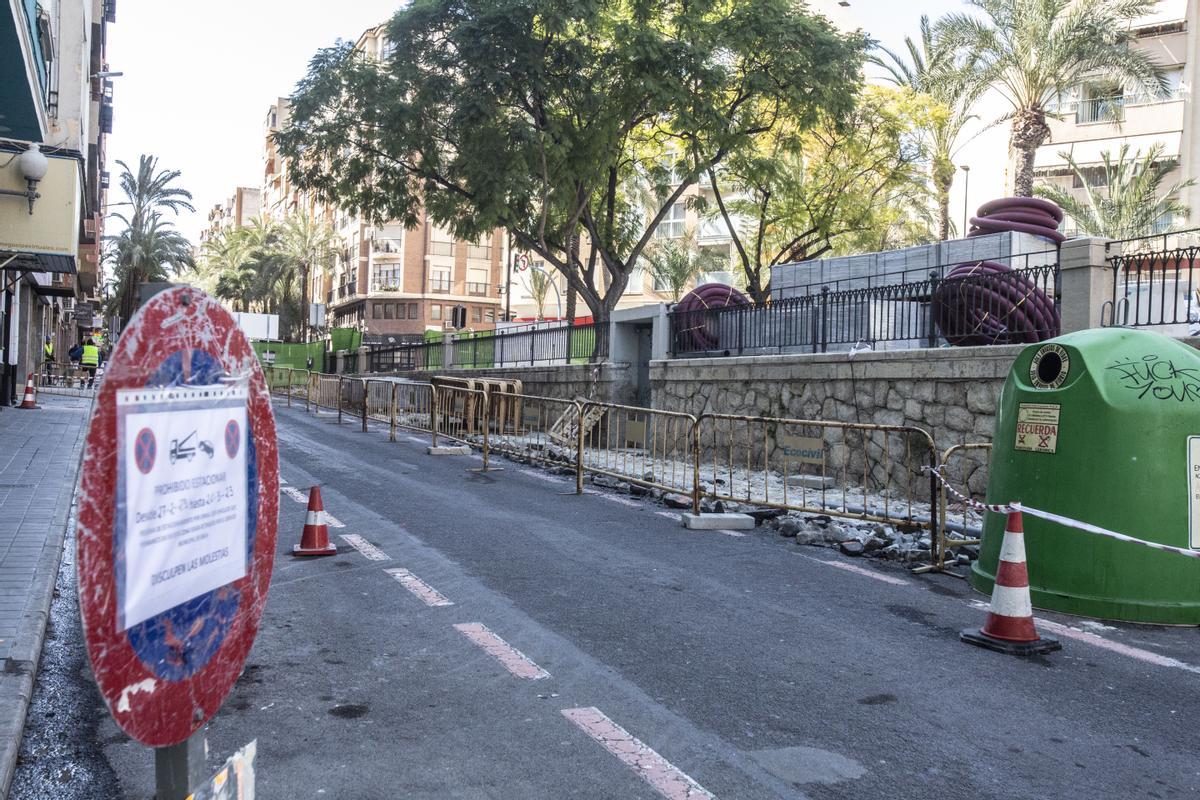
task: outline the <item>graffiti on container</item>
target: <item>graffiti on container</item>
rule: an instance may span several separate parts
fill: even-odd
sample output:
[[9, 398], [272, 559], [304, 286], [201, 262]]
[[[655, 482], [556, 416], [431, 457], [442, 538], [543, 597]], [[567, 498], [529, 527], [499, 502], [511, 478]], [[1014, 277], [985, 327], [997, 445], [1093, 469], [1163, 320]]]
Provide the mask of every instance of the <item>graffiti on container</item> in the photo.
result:
[[1127, 358], [1116, 361], [1106, 369], [1114, 373], [1124, 388], [1137, 392], [1138, 399], [1150, 398], [1158, 400], [1183, 402], [1188, 401], [1200, 401], [1200, 369], [1178, 367], [1171, 361], [1150, 353], [1139, 360]]

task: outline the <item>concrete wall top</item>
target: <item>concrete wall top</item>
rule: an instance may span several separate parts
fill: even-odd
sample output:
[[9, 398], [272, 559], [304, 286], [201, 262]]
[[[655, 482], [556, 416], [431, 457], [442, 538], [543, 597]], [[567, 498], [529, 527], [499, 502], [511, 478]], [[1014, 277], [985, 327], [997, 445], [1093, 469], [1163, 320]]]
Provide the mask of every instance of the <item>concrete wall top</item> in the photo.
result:
[[704, 380], [799, 380], [864, 378], [905, 380], [957, 379], [962, 380], [1005, 378], [1016, 357], [1026, 345], [1005, 345], [985, 347], [921, 349], [875, 352], [859, 352], [852, 359], [845, 353], [776, 355], [697, 359], [675, 359], [650, 362], [651, 381], [688, 379], [687, 373], [704, 376]]
[[771, 280], [772, 295], [778, 299], [802, 296], [826, 284], [834, 291], [927, 280], [931, 271], [945, 272], [957, 264], [990, 259], [998, 260], [1016, 269], [1057, 263], [1057, 249], [1054, 243], [1040, 237], [1022, 233], [997, 233], [984, 236], [942, 242], [898, 250], [824, 259], [778, 266], [773, 269]]

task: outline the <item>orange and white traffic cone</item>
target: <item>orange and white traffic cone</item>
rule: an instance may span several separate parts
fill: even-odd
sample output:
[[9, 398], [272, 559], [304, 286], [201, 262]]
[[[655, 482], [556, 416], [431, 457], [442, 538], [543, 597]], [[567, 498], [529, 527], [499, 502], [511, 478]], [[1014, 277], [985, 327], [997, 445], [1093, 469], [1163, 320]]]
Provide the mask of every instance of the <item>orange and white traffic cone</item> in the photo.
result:
[[315, 486], [310, 489], [310, 495], [305, 524], [303, 529], [301, 543], [293, 547], [293, 556], [320, 556], [333, 555], [337, 553], [337, 547], [329, 541], [328, 527], [325, 521], [322, 500], [319, 487]]
[[1061, 649], [1061, 644], [1055, 639], [1040, 637], [1036, 630], [1033, 617], [1024, 541], [1022, 514], [1018, 511], [1009, 511], [1006, 529], [1001, 549], [988, 616], [982, 630], [965, 630], [959, 635], [962, 641], [999, 652], [1023, 656], [1047, 653]]
[[34, 373], [29, 373], [27, 379], [22, 403], [20, 404], [19, 408], [24, 409], [36, 409], [40, 407], [36, 405], [34, 381]]

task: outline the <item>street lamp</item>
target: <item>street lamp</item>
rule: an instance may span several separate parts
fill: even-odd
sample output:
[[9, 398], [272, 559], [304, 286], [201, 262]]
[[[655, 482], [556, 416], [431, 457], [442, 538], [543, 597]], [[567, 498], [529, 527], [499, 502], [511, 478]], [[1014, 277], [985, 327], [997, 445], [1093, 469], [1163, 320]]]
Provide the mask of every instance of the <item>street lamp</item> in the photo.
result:
[[964, 173], [965, 177], [964, 192], [963, 228], [962, 233], [963, 239], [968, 235], [969, 183], [970, 165], [961, 165], [960, 168]]
[[29, 210], [29, 215], [33, 214], [34, 202], [41, 196], [36, 189], [37, 185], [45, 176], [48, 170], [48, 160], [45, 155], [41, 153], [38, 143], [34, 143], [17, 158], [19, 167], [23, 176], [27, 183], [27, 189], [23, 191], [6, 189], [0, 189], [0, 195], [21, 197], [27, 199]]

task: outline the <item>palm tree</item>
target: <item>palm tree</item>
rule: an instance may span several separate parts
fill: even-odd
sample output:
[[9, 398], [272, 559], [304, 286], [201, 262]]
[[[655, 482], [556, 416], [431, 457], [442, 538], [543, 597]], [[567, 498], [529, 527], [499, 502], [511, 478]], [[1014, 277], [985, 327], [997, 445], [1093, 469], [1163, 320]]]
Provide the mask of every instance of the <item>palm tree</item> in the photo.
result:
[[658, 240], [648, 247], [646, 256], [647, 270], [653, 278], [656, 287], [665, 286], [672, 303], [678, 303], [689, 283], [705, 272], [728, 267], [716, 253], [697, 248], [695, 230], [690, 230], [683, 237]]
[[141, 155], [136, 175], [124, 161], [117, 162], [122, 169], [119, 184], [126, 200], [118, 205], [130, 209], [111, 216], [125, 224], [125, 230], [114, 236], [108, 237], [109, 249], [107, 256], [114, 264], [113, 298], [118, 299], [113, 309], [126, 321], [130, 320], [136, 305], [136, 287], [142, 282], [167, 279], [166, 266], [178, 271], [193, 264], [190, 243], [162, 217], [166, 211], [176, 214], [181, 210], [194, 211], [191, 193], [172, 184], [182, 174], [177, 170], [158, 170], [156, 157]]
[[966, 125], [976, 117], [970, 111], [986, 86], [978, 80], [975, 58], [957, 58], [957, 51], [937, 35], [927, 15], [921, 15], [919, 42], [905, 36], [906, 57], [882, 46], [877, 49], [884, 55], [871, 54], [867, 59], [887, 72], [885, 79], [896, 85], [927, 96], [941, 108], [922, 128], [930, 161], [930, 173], [938, 209], [938, 227], [941, 240], [949, 239], [952, 229], [950, 210], [950, 192], [956, 172], [954, 157], [959, 148], [956, 144]]
[[[1073, 219], [1081, 233], [1113, 239], [1127, 239], [1155, 233], [1160, 220], [1164, 218], [1186, 218], [1191, 210], [1180, 199], [1181, 192], [1197, 183], [1193, 178], [1164, 187], [1167, 174], [1173, 167], [1173, 163], [1162, 161], [1164, 146], [1157, 143], [1143, 155], [1139, 150], [1130, 155], [1130, 145], [1123, 144], [1114, 159], [1107, 150], [1102, 155], [1102, 166], [1091, 170], [1080, 167], [1069, 154], [1062, 153], [1077, 182], [1084, 187], [1084, 199], [1079, 199], [1066, 189], [1057, 185], [1038, 185], [1037, 193], [1059, 205], [1067, 215]], [[1097, 168], [1100, 172], [1099, 186], [1093, 186]]]
[[1090, 75], [1101, 74], [1107, 80], [1121, 82], [1128, 91], [1140, 91], [1164, 97], [1168, 88], [1160, 68], [1149, 54], [1133, 49], [1131, 22], [1152, 12], [1158, 0], [966, 0], [984, 15], [950, 14], [939, 22], [937, 32], [949, 47], [959, 48], [976, 61], [979, 85], [997, 89], [1013, 108], [1005, 118], [1011, 120], [1010, 147], [1018, 153], [1014, 192], [1020, 196], [1032, 196], [1035, 152], [1051, 134], [1047, 123], [1048, 107], [1059, 95]]
[[118, 314], [127, 321], [137, 306], [137, 287], [144, 282], [160, 282], [168, 280], [171, 272], [177, 273], [194, 266], [191, 243], [156, 212], [142, 218], [140, 228], [127, 227], [121, 233], [106, 238], [105, 260], [113, 266], [113, 277], [109, 283], [111, 291], [107, 314]]
[[251, 258], [253, 246], [245, 229], [224, 229], [203, 245], [201, 253], [202, 269], [214, 283], [214, 296], [230, 303], [235, 311], [248, 311], [253, 290], [254, 274]]
[[287, 259], [299, 266], [300, 289], [299, 324], [303, 341], [307, 341], [309, 337], [308, 312], [308, 294], [311, 271], [314, 267], [321, 268], [328, 266], [341, 244], [341, 239], [326, 221], [315, 217], [306, 211], [288, 218], [284, 223], [280, 239], [281, 251]]

